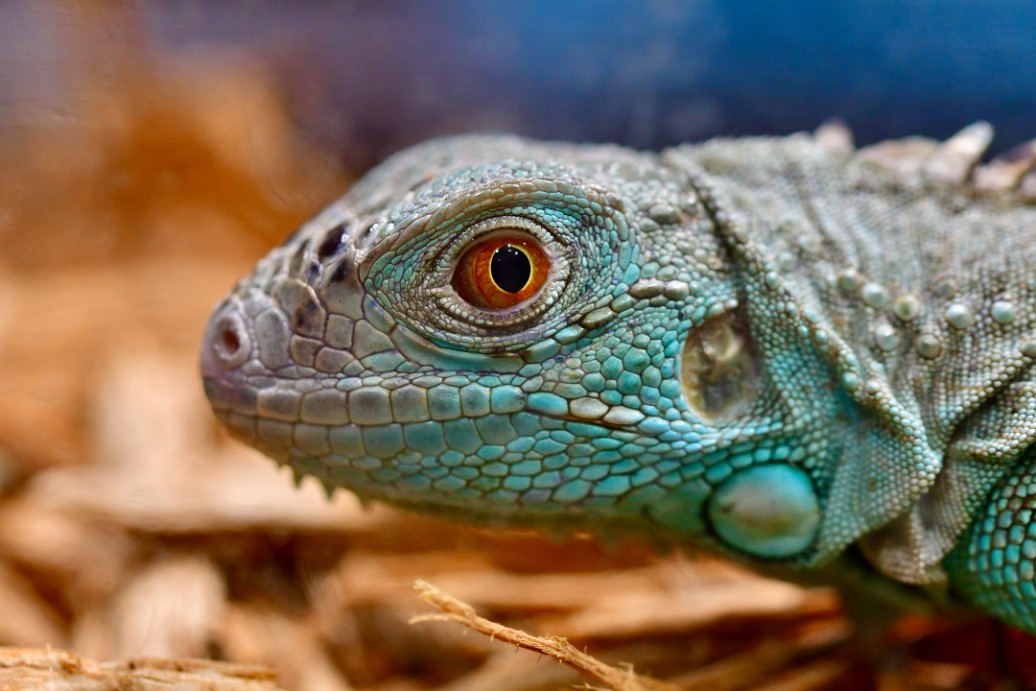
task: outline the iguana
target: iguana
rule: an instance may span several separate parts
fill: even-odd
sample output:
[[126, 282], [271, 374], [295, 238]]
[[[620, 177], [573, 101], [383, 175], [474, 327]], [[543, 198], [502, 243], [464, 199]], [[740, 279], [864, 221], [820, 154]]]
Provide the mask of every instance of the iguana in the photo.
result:
[[215, 308], [200, 358], [205, 389], [215, 413], [232, 434], [296, 471], [365, 497], [452, 517], [644, 534], [725, 553], [771, 572], [849, 574], [973, 606], [1036, 634], [1036, 224], [1034, 147], [1026, 146], [979, 166], [993, 131], [980, 122], [941, 144], [916, 137], [854, 151], [846, 130], [833, 127], [783, 138], [719, 139], [645, 154], [616, 146], [535, 142], [512, 136], [458, 136], [429, 141], [391, 157], [272, 252]]

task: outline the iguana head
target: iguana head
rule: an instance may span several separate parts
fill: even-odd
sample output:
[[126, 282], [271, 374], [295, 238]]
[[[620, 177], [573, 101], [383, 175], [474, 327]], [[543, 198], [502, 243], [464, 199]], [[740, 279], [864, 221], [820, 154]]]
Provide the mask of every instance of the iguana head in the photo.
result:
[[736, 268], [705, 197], [682, 169], [654, 156], [616, 147], [540, 144], [509, 137], [462, 137], [431, 142], [401, 153], [374, 171], [265, 258], [214, 311], [201, 355], [206, 392], [218, 417], [236, 437], [303, 473], [366, 496], [424, 510], [505, 521], [581, 524], [709, 536], [762, 558], [792, 558], [811, 547], [819, 526], [819, 502], [809, 464], [810, 443], [762, 363], [741, 298]]

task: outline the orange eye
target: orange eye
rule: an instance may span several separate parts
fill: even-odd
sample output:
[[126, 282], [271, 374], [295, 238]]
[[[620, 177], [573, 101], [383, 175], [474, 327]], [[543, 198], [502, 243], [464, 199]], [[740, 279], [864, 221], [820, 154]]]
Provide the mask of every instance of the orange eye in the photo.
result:
[[452, 285], [462, 299], [477, 307], [500, 309], [513, 306], [534, 295], [545, 282], [551, 263], [537, 242], [530, 237], [509, 235], [493, 237], [477, 243], [464, 252], [455, 270]]

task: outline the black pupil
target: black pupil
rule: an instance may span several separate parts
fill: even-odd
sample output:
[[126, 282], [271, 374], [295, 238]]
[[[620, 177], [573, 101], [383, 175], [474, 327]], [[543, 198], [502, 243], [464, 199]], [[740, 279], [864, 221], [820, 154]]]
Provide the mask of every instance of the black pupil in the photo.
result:
[[499, 288], [509, 293], [516, 293], [526, 286], [531, 276], [531, 264], [526, 254], [516, 247], [511, 245], [504, 245], [495, 251], [491, 260], [490, 271], [493, 280]]

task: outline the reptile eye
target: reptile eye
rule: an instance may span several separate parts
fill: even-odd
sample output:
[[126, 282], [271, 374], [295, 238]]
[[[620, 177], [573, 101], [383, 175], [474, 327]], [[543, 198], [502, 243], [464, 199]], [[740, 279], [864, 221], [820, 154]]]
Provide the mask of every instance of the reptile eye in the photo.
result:
[[535, 294], [546, 280], [551, 263], [535, 238], [525, 235], [508, 234], [496, 236], [477, 242], [463, 253], [453, 275], [452, 284], [458, 295], [472, 306], [491, 309], [501, 309], [517, 305]]

